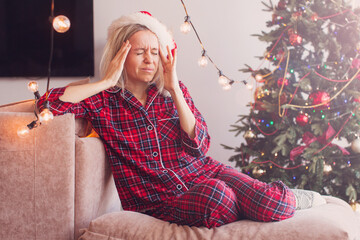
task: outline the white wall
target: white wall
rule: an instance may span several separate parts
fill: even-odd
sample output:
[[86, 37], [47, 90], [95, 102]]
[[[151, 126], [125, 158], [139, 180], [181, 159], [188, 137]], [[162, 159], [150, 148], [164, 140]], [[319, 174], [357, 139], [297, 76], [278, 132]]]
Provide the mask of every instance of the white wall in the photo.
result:
[[[111, 21], [124, 14], [128, 14], [137, 11], [145, 10], [150, 12], [171, 29], [178, 47], [178, 76], [187, 86], [198, 108], [202, 113], [207, 121], [212, 141], [209, 155], [222, 162], [231, 165], [227, 160], [234, 152], [222, 149], [221, 143], [233, 146], [239, 146], [242, 139], [229, 132], [230, 126], [236, 121], [239, 114], [247, 114], [250, 110], [245, 106], [252, 98], [252, 92], [248, 90], [240, 83], [234, 85], [230, 91], [223, 91], [217, 82], [218, 75], [216, 69], [210, 64], [205, 68], [201, 68], [197, 65], [197, 61], [201, 54], [201, 48], [193, 31], [185, 35], [178, 30], [184, 19], [185, 14], [180, 0], [136, 0], [132, 1], [118, 0], [94, 0], [95, 67], [96, 71], [92, 81], [99, 81], [98, 67], [103, 47], [105, 43], [107, 28]], [[266, 46], [250, 35], [266, 29], [265, 22], [271, 18], [271, 13], [263, 12], [263, 6], [260, 1], [231, 0], [215, 1], [203, 0], [185, 1], [189, 14], [209, 54], [224, 73], [235, 80], [249, 79], [248, 75], [240, 73], [238, 69], [243, 67], [246, 62], [256, 68], [259, 62], [255, 57], [263, 54]], [[29, 79], [19, 78], [11, 78], [7, 79], [1, 78], [0, 83], [0, 104], [5, 104], [11, 102], [32, 98], [34, 97], [27, 89], [26, 85]], [[62, 86], [80, 78], [52, 78], [50, 88]], [[46, 79], [38, 80], [40, 87], [39, 91], [42, 95], [46, 88]]]

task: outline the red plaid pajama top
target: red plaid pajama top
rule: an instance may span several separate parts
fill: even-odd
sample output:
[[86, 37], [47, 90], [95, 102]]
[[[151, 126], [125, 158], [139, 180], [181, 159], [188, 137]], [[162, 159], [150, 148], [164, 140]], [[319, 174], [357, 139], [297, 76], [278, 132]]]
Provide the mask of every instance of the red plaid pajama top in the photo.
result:
[[[192, 186], [215, 175], [222, 166], [222, 164], [205, 155], [208, 149], [210, 139], [205, 121], [194, 105], [186, 87], [180, 81], [180, 85], [186, 101], [196, 118], [195, 133], [196, 137], [192, 139], [181, 129], [176, 108], [171, 97], [165, 97], [159, 94], [155, 85], [149, 85], [147, 102], [145, 108], [128, 90], [120, 91], [104, 91], [90, 97], [78, 103], [63, 102], [58, 98], [63, 95], [66, 87], [51, 89], [48, 98], [52, 112], [56, 115], [68, 113], [74, 113], [76, 118], [85, 118], [92, 122], [93, 127], [103, 141], [109, 160], [120, 199], [124, 209], [139, 212], [161, 206], [162, 202], [172, 197], [183, 193]], [[45, 95], [38, 102], [39, 107], [45, 99]]]

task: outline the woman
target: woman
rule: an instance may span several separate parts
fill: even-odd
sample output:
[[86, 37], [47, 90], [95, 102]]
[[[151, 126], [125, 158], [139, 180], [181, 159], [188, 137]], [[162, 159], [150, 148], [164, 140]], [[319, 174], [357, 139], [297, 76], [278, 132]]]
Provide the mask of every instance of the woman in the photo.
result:
[[[253, 179], [206, 156], [210, 139], [205, 121], [194, 105], [186, 87], [178, 80], [176, 72], [176, 47], [165, 26], [145, 11], [122, 17], [111, 24], [101, 66], [103, 77], [100, 81], [83, 85], [54, 89], [49, 93], [48, 100], [54, 114], [74, 113], [77, 118], [87, 118], [103, 141], [109, 159], [118, 193], [124, 209], [144, 213], [166, 221], [193, 226], [217, 227], [244, 218], [259, 221], [277, 221], [292, 217], [296, 208], [301, 208], [299, 198], [280, 181], [268, 184]], [[305, 204], [315, 205], [313, 191], [306, 194], [295, 194], [304, 197], [309, 196]], [[44, 102], [44, 96], [38, 103]]]

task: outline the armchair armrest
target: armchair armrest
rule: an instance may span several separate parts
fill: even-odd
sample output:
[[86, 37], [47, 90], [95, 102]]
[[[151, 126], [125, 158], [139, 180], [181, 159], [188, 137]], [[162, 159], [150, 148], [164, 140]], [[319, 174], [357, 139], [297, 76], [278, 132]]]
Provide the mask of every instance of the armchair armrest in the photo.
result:
[[80, 138], [76, 135], [74, 115], [70, 114], [55, 117], [51, 122], [42, 125], [30, 131], [29, 137], [19, 138], [17, 134], [17, 128], [25, 125], [34, 120], [34, 114], [27, 112], [4, 111], [0, 108], [0, 197], [1, 201], [0, 208], [0, 239], [76, 239], [79, 234], [79, 229], [87, 226], [91, 220], [105, 213], [120, 210], [120, 201], [116, 191], [111, 172], [107, 163], [104, 148], [99, 138]]
[[32, 130], [27, 138], [18, 138], [16, 129], [31, 122], [34, 118], [33, 113], [17, 112], [0, 112], [0, 192], [1, 196], [0, 223], [0, 239], [73, 239], [74, 233], [74, 183], [75, 161], [74, 157], [75, 153], [74, 120], [73, 116], [69, 115], [59, 116], [49, 123]]

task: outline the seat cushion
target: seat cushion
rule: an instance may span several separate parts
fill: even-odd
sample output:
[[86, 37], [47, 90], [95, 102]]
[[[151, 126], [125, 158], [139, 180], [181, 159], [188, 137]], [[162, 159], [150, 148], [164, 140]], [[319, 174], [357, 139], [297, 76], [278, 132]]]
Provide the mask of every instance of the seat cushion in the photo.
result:
[[360, 216], [354, 212], [347, 203], [337, 198], [331, 197], [326, 197], [327, 204], [308, 209], [297, 211], [294, 217], [280, 222], [261, 223], [248, 220], [243, 220], [232, 223], [216, 228], [210, 229], [185, 226], [180, 226], [176, 224], [172, 224], [140, 213], [125, 211], [107, 214], [100, 217], [92, 221], [87, 229], [83, 229], [80, 240], [103, 240], [107, 239], [116, 240], [123, 240], [127, 239], [136, 240], [140, 240], [195, 239], [219, 239], [223, 240], [232, 239], [274, 239], [279, 240], [284, 239], [288, 240], [297, 239], [360, 239]]

